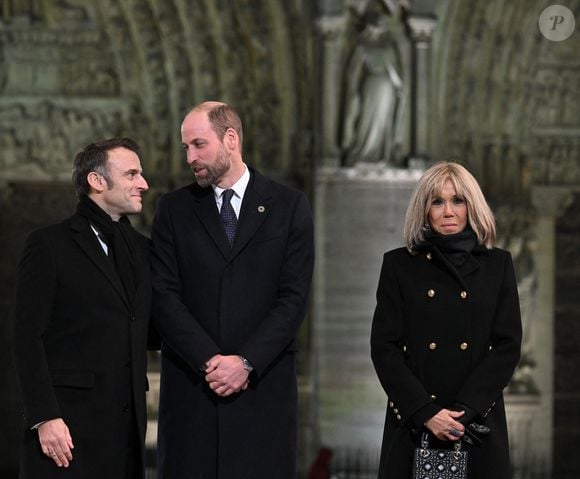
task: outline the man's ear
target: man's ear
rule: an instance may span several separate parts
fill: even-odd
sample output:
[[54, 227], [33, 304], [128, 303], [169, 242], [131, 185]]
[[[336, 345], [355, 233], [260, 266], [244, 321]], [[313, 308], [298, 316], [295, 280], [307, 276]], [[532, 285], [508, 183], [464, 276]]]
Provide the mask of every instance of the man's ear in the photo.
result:
[[87, 175], [87, 181], [89, 185], [95, 192], [99, 193], [105, 190], [107, 185], [105, 180], [102, 176], [97, 173], [93, 171]]
[[228, 128], [225, 133], [224, 137], [225, 143], [228, 148], [232, 150], [234, 150], [238, 149], [239, 139], [237, 132], [232, 128]]

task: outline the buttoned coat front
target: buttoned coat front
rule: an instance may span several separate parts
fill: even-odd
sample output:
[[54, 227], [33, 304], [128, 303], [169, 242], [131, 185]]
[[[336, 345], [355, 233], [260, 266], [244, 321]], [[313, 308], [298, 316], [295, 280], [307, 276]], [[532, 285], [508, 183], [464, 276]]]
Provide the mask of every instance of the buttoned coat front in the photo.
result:
[[480, 414], [482, 422], [492, 429], [481, 448], [470, 448], [469, 479], [510, 478], [510, 466], [506, 421], [502, 392], [510, 380], [520, 356], [521, 324], [517, 287], [511, 257], [507, 252], [496, 248], [489, 250], [477, 247], [458, 272], [438, 249], [434, 248], [412, 256], [404, 247], [385, 254], [377, 293], [377, 304], [374, 316], [371, 337], [372, 358], [377, 374], [389, 400], [384, 431], [379, 478], [409, 479], [411, 475], [412, 456], [416, 443], [412, 419], [413, 414], [431, 404], [448, 408], [457, 402], [466, 404]]
[[[158, 203], [152, 234], [153, 246], [154, 321], [163, 341], [158, 443], [160, 479], [272, 479], [295, 479], [297, 438], [296, 334], [305, 314], [313, 266], [313, 229], [311, 212], [304, 194], [269, 180], [250, 168], [251, 178], [244, 195], [233, 246], [229, 244], [220, 220], [213, 190], [194, 184], [165, 195]], [[208, 386], [200, 367], [217, 353], [225, 355], [243, 355], [253, 366], [248, 389], [226, 398], [218, 397]]]
[[[127, 299], [120, 279], [98, 241], [86, 218], [76, 214], [67, 221], [33, 232], [27, 240], [18, 269], [13, 348], [24, 408], [24, 438], [21, 455], [20, 478], [125, 479], [129, 441], [138, 447], [136, 463], [140, 465], [133, 477], [144, 477], [144, 448], [146, 421], [145, 401], [147, 336], [151, 291], [148, 239], [135, 232], [136, 293], [133, 302]], [[41, 452], [37, 431], [30, 429], [39, 422], [61, 417], [69, 428], [75, 448], [69, 469], [60, 468]]]

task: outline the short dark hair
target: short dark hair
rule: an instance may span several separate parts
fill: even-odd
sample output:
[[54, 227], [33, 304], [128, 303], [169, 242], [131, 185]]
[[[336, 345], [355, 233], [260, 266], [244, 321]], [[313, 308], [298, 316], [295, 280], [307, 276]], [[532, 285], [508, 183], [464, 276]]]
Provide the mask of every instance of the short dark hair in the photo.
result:
[[139, 147], [135, 141], [126, 137], [113, 137], [115, 138], [104, 139], [88, 145], [81, 151], [76, 154], [73, 164], [72, 176], [73, 186], [78, 197], [89, 194], [91, 190], [87, 180], [88, 173], [95, 172], [103, 176], [107, 183], [109, 190], [112, 186], [112, 182], [109, 173], [107, 165], [108, 156], [107, 152], [117, 148], [125, 148], [134, 152], [139, 156], [140, 152]]

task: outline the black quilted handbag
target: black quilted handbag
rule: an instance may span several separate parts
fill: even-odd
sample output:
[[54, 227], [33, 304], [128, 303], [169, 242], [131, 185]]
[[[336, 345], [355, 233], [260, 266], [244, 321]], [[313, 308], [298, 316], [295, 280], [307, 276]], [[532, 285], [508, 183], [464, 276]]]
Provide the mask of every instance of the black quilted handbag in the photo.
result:
[[424, 432], [421, 438], [421, 447], [415, 449], [414, 455], [413, 476], [414, 479], [467, 479], [467, 472], [468, 452], [461, 449], [461, 441], [456, 441], [454, 445], [454, 449], [435, 449], [429, 448], [428, 441], [428, 433]]

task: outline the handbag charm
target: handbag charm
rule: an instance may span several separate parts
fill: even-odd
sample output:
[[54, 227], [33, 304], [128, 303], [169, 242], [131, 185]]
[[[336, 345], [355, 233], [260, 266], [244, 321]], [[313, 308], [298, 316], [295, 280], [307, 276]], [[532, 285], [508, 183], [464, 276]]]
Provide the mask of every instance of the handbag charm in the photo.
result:
[[421, 438], [421, 448], [415, 448], [414, 458], [413, 475], [414, 479], [467, 479], [467, 464], [468, 452], [461, 449], [461, 442], [456, 440], [453, 450], [429, 448], [428, 441], [428, 434], [424, 432]]

